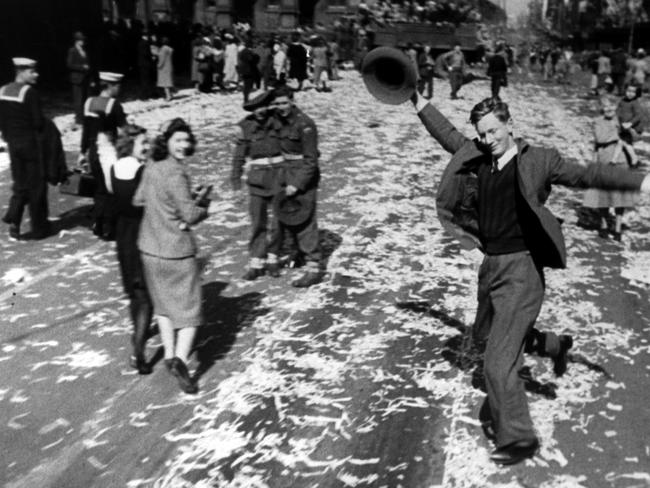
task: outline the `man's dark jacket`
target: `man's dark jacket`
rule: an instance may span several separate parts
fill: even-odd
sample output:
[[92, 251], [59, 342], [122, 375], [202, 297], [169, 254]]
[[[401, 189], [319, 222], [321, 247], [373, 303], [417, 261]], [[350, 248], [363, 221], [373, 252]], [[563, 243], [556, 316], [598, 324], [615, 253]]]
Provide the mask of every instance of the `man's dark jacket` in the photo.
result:
[[[524, 140], [517, 140], [518, 152], [516, 161], [518, 189], [525, 205], [527, 234], [531, 252], [539, 265], [555, 268], [564, 268], [566, 264], [566, 248], [559, 221], [544, 205], [550, 194], [552, 183], [570, 187], [630, 190], [639, 190], [645, 175], [608, 165], [594, 164], [584, 166], [563, 161], [557, 150], [530, 146]], [[461, 133], [432, 105], [428, 104], [418, 113], [429, 133], [453, 156], [444, 171], [439, 184], [436, 201], [438, 216], [444, 228], [451, 233], [467, 248], [482, 247], [479, 237], [477, 203], [477, 169], [480, 164], [485, 164], [487, 154], [482, 150], [478, 139], [469, 139]]]

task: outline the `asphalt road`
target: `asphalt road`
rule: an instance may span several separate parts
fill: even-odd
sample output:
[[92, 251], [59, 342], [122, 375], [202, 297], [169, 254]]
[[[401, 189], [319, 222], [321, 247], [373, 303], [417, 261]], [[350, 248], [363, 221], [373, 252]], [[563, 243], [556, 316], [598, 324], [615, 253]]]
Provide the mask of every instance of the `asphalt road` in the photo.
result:
[[[42, 242], [0, 240], [0, 443], [0, 483], [9, 487], [369, 487], [650, 487], [650, 368], [648, 288], [623, 277], [647, 256], [648, 199], [629, 217], [623, 244], [603, 240], [579, 224], [581, 193], [562, 189], [554, 193], [550, 206], [564, 220], [570, 267], [547, 273], [547, 299], [539, 319], [544, 328], [574, 335], [576, 343], [567, 375], [555, 379], [548, 359], [527, 358], [534, 380], [529, 383], [531, 410], [543, 447], [535, 459], [511, 468], [497, 468], [487, 459], [492, 446], [483, 434], [477, 417], [483, 396], [479, 357], [469, 348], [466, 331], [475, 310], [477, 255], [461, 250], [442, 230], [435, 214], [435, 187], [448, 156], [426, 134], [410, 106], [388, 107], [372, 101], [355, 73], [347, 73], [331, 93], [300, 92], [297, 102], [318, 122], [323, 178], [319, 210], [322, 243], [328, 256], [327, 281], [308, 290], [294, 290], [288, 283], [301, 271], [286, 269], [280, 279], [264, 278], [252, 283], [240, 281], [246, 264], [247, 220], [246, 202], [227, 189], [234, 124], [242, 115], [240, 95], [185, 95], [172, 102], [132, 102], [126, 109], [153, 131], [168, 116], [183, 115], [196, 127], [200, 147], [189, 167], [195, 180], [213, 183], [217, 191], [210, 218], [196, 229], [204, 265], [205, 322], [191, 366], [200, 383], [199, 396], [184, 395], [158, 361], [153, 375], [142, 378], [128, 368], [130, 326], [112, 243], [98, 242], [87, 229], [89, 201], [50, 193], [58, 234]], [[515, 83], [505, 92], [520, 132], [533, 142], [555, 146], [571, 160], [588, 154], [589, 118], [579, 108], [590, 102], [534, 83]], [[468, 109], [489, 92], [488, 82], [480, 81], [464, 87], [464, 100], [449, 102], [447, 85], [436, 85], [436, 104], [469, 135]], [[148, 355], [156, 362], [161, 358], [159, 337], [149, 339]], [[79, 134], [65, 130], [66, 146], [72, 151]], [[0, 194], [6, 200], [9, 186], [5, 169]], [[65, 129], [70, 117], [57, 121]]]

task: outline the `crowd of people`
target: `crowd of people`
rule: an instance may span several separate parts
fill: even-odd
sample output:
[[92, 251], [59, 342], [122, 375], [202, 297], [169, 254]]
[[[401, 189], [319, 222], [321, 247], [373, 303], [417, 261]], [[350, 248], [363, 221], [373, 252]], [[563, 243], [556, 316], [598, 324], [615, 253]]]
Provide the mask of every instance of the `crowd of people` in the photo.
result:
[[429, 23], [438, 25], [445, 24], [456, 25], [462, 23], [476, 23], [482, 20], [481, 14], [476, 7], [476, 2], [469, 0], [409, 0], [400, 2], [392, 0], [381, 0], [369, 6], [363, 2], [358, 6], [362, 17], [362, 24], [373, 20], [383, 25], [399, 22], [410, 22]]
[[[585, 195], [585, 206], [601, 209], [600, 236], [608, 237], [608, 209], [615, 208], [614, 238], [621, 241], [623, 210], [635, 204], [638, 191], [650, 192], [650, 178], [627, 168], [639, 165], [633, 144], [646, 127], [638, 99], [644, 84], [639, 84], [641, 64], [625, 59], [625, 71], [595, 90], [614, 91], [621, 83], [623, 99], [616, 101], [602, 91], [602, 117], [595, 121], [593, 166], [565, 162], [556, 149], [535, 147], [513, 136], [511, 112], [498, 91], [507, 84], [507, 72], [525, 58], [529, 68], [540, 64], [533, 49], [522, 54], [502, 43], [487, 57], [492, 95], [474, 106], [469, 116], [478, 138], [469, 140], [429, 101], [433, 96], [433, 72], [437, 63], [427, 46], [405, 46], [405, 51], [417, 74], [418, 86], [412, 97], [418, 116], [434, 139], [453, 156], [438, 186], [437, 211], [446, 229], [463, 243], [480, 248], [485, 255], [478, 279], [478, 311], [472, 331], [476, 346], [483, 348], [489, 418], [483, 427], [496, 444], [490, 458], [499, 465], [514, 464], [532, 456], [539, 448], [520, 375], [524, 352], [551, 357], [556, 376], [565, 374], [572, 337], [540, 331], [534, 326], [544, 298], [544, 267], [559, 268], [566, 266], [566, 251], [560, 225], [545, 205], [552, 184], [593, 189]], [[164, 365], [185, 393], [196, 393], [199, 387], [187, 368], [198, 328], [203, 324], [199, 265], [192, 228], [208, 217], [212, 187], [206, 184], [193, 185], [186, 162], [198, 143], [191, 127], [179, 117], [164, 123], [158, 134], [150, 135], [127, 116], [118, 98], [124, 74], [110, 71], [99, 71], [97, 93], [86, 95], [91, 71], [83, 33], [78, 33], [67, 58], [78, 120], [82, 125], [80, 153], [95, 183], [92, 231], [101, 239], [114, 240], [125, 292], [129, 297], [133, 332], [132, 366], [142, 375], [153, 370], [145, 355], [145, 343], [155, 314], [164, 350]], [[230, 180], [235, 192], [247, 184], [251, 228], [245, 280], [280, 276], [283, 261], [304, 265], [304, 273], [290, 284], [301, 289], [321, 283], [325, 272], [317, 220], [317, 194], [320, 178], [317, 124], [293, 102], [293, 93], [303, 87], [311, 60], [312, 82], [318, 89], [328, 90], [323, 75], [336, 80], [336, 43], [315, 35], [306, 46], [299, 32], [286, 43], [276, 38], [265, 42], [252, 37], [200, 32], [191, 50], [192, 80], [200, 91], [244, 89], [244, 109], [251, 113], [239, 122]], [[45, 119], [35, 85], [38, 77], [36, 60], [15, 57], [16, 80], [0, 88], [0, 130], [9, 147], [13, 185], [9, 207], [4, 217], [11, 239], [23, 239], [20, 229], [24, 208], [29, 207], [33, 238], [41, 239], [51, 235], [47, 218], [47, 183], [62, 183], [70, 176], [58, 155], [45, 167], [41, 147], [58, 154], [56, 144], [43, 144], [47, 130], [54, 141], [59, 136]], [[142, 30], [143, 56], [156, 63], [157, 86], [173, 97], [174, 51], [170, 38], [163, 35], [159, 44], [151, 44], [151, 32]], [[457, 98], [468, 66], [459, 44], [439, 57], [451, 82], [451, 99]], [[556, 72], [562, 58], [572, 62], [573, 56], [561, 51], [554, 65], [552, 49], [540, 65], [550, 62]], [[263, 93], [250, 97], [256, 86]]]

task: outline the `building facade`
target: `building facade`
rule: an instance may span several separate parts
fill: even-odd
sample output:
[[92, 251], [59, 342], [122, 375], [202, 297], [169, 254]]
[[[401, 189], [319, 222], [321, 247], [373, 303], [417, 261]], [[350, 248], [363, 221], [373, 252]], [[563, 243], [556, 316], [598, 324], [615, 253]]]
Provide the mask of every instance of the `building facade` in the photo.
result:
[[274, 30], [291, 30], [301, 25], [310, 26], [321, 24], [327, 25], [337, 18], [355, 11], [361, 0], [103, 0], [104, 16], [114, 18], [136, 18], [146, 22], [156, 19], [163, 20], [174, 18], [219, 28], [228, 28], [237, 23], [247, 23], [259, 31]]

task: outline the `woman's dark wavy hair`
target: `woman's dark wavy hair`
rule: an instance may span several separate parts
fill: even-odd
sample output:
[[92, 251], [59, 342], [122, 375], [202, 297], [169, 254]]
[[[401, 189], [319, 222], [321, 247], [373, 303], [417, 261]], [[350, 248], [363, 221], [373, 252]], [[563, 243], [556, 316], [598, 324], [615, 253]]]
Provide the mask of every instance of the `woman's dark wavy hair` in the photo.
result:
[[190, 145], [186, 152], [187, 157], [195, 153], [196, 141], [195, 137], [189, 125], [181, 118], [175, 118], [164, 124], [163, 123], [162, 133], [154, 139], [152, 147], [152, 159], [155, 161], [160, 161], [166, 159], [169, 155], [167, 145], [168, 141], [175, 132], [184, 132], [189, 135]]
[[115, 144], [117, 156], [119, 158], [127, 157], [132, 155], [135, 139], [140, 135], [146, 133], [146, 129], [140, 126], [133, 124], [129, 124], [119, 133]]

